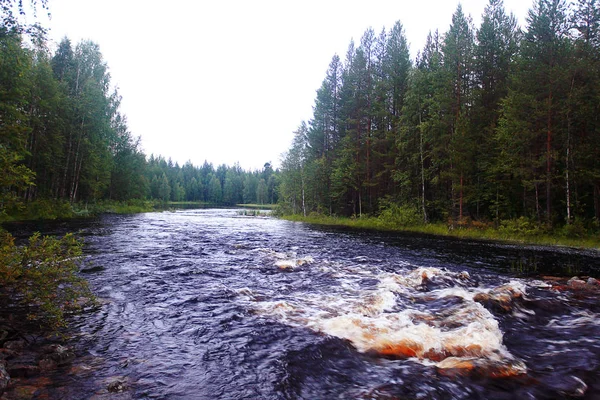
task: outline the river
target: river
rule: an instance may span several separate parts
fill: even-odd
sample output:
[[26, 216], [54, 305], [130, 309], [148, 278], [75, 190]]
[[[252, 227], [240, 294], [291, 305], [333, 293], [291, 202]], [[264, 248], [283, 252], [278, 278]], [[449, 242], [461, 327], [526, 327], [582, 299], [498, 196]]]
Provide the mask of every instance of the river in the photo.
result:
[[[103, 306], [74, 319], [70, 343], [78, 354], [73, 364], [56, 371], [42, 398], [293, 399], [427, 399], [600, 398], [600, 292], [593, 284], [575, 288], [566, 283], [572, 275], [600, 277], [600, 256], [598, 252], [521, 246], [319, 227], [264, 217], [246, 217], [231, 209], [202, 209], [120, 216], [109, 214], [93, 220], [11, 228], [17, 234], [25, 235], [29, 229], [38, 229], [47, 234], [60, 234], [76, 229], [85, 241], [86, 264], [81, 269]], [[107, 395], [106, 388], [111, 379], [121, 379], [125, 392]]]

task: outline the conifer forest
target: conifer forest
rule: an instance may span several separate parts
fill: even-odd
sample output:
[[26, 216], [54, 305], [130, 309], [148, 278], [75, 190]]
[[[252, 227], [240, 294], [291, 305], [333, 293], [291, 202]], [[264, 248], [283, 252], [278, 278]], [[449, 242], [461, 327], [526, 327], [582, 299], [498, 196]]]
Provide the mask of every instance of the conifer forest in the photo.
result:
[[344, 59], [334, 54], [315, 99], [313, 118], [298, 125], [293, 143], [282, 162], [281, 199], [290, 212], [307, 214], [313, 212], [340, 215], [374, 214], [393, 207], [417, 216], [422, 221], [495, 221], [522, 217], [552, 226], [600, 219], [600, 6], [596, 0], [580, 0], [570, 3], [560, 0], [536, 0], [528, 13], [526, 26], [519, 27], [514, 16], [506, 13], [501, 0], [489, 0], [478, 28], [458, 5], [447, 32], [430, 32], [425, 45], [412, 61], [402, 23], [398, 22], [389, 30], [368, 29], [357, 43], [351, 41]]
[[505, 10], [501, 0], [490, 0], [477, 28], [459, 4], [446, 32], [432, 31], [413, 60], [401, 21], [378, 32], [369, 27], [358, 42], [351, 41], [343, 58], [335, 54], [316, 93], [313, 117], [298, 124], [291, 147], [282, 157], [280, 170], [267, 163], [261, 171], [244, 171], [240, 166], [180, 165], [161, 155], [145, 155], [139, 138], [129, 131], [126, 117], [120, 110], [121, 96], [111, 83], [109, 70], [98, 45], [88, 40], [75, 44], [65, 37], [52, 52], [43, 30], [17, 29], [5, 18], [0, 36], [0, 161], [3, 173], [0, 179], [0, 202], [3, 214], [16, 204], [49, 199], [72, 203], [105, 200], [155, 199], [162, 201], [199, 201], [220, 204], [279, 203], [282, 213], [352, 216], [375, 215], [387, 209], [402, 209], [425, 223], [437, 221], [497, 221], [522, 217], [552, 226], [581, 221], [598, 224], [600, 217], [600, 9], [597, 0], [534, 0], [523, 28]]
[[245, 171], [239, 165], [214, 167], [209, 161], [198, 167], [188, 163], [181, 165], [161, 156], [147, 156], [141, 149], [140, 138], [133, 135], [128, 129], [126, 116], [120, 112], [121, 95], [112, 87], [108, 67], [97, 44], [87, 40], [74, 44], [66, 37], [60, 42], [55, 52], [51, 53], [42, 30], [27, 34], [21, 30], [13, 29], [5, 20], [0, 35], [0, 166], [3, 172], [0, 178], [0, 213], [10, 213], [18, 204], [47, 200], [72, 203], [91, 203], [102, 200], [126, 201], [134, 199], [151, 199], [163, 202], [174, 201], [188, 201], [230, 205], [245, 203], [265, 204], [277, 202], [277, 174], [268, 161], [261, 171]]

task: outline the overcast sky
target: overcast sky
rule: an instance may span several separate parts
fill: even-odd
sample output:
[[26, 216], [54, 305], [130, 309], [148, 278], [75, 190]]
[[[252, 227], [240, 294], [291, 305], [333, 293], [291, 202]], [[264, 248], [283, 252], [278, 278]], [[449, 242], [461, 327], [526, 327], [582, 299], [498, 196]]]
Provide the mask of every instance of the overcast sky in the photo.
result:
[[[240, 163], [244, 169], [260, 169], [268, 160], [278, 166], [282, 152], [287, 150], [295, 130], [302, 120], [310, 119], [315, 96], [333, 55], [337, 53], [343, 60], [351, 38], [358, 43], [365, 30], [371, 26], [378, 34], [384, 26], [388, 30], [399, 19], [404, 26], [413, 58], [422, 47], [429, 30], [447, 31], [458, 0], [383, 0], [359, 1], [339, 0], [268, 1], [252, 0], [159, 2], [147, 0], [49, 0], [52, 20], [43, 23], [51, 28], [50, 38], [57, 43], [66, 35], [74, 44], [83, 39], [89, 39], [99, 44], [112, 77], [112, 83], [123, 97], [121, 111], [127, 116], [129, 129], [136, 136], [141, 136], [143, 149], [148, 154], [160, 154], [181, 164], [188, 160], [198, 166], [207, 160], [215, 165]], [[523, 26], [531, 0], [504, 0], [506, 10], [515, 14]], [[477, 28], [487, 0], [462, 0], [464, 13], [471, 15]]]

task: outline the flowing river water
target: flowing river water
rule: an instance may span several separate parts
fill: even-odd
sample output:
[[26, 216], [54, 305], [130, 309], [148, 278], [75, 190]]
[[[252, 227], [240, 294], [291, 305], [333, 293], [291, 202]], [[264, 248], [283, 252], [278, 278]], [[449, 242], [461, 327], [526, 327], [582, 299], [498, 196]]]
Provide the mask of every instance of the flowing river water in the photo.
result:
[[[600, 256], [598, 252], [542, 248], [317, 227], [270, 218], [241, 216], [236, 210], [206, 209], [119, 216], [107, 215], [95, 220], [38, 226], [46, 235], [78, 230], [85, 241], [86, 264], [81, 268], [103, 306], [75, 318], [70, 343], [78, 353], [74, 363], [55, 372], [43, 398], [294, 399], [431, 399], [600, 398], [600, 291], [594, 284], [574, 285], [566, 283], [572, 275], [600, 277]], [[124, 383], [125, 392], [107, 395], [106, 384], [117, 377]]]

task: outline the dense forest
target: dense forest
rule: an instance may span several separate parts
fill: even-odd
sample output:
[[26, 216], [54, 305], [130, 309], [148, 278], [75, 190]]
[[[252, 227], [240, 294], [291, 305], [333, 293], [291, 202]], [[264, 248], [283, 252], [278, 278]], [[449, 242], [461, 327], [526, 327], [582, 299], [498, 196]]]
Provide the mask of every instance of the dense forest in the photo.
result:
[[182, 166], [160, 157], [148, 157], [141, 151], [140, 140], [128, 130], [126, 117], [120, 111], [121, 96], [111, 85], [109, 70], [96, 43], [84, 40], [74, 46], [67, 37], [61, 41], [55, 52], [51, 52], [43, 30], [33, 28], [23, 29], [5, 17], [0, 32], [0, 167], [3, 173], [0, 177], [0, 214], [13, 211], [15, 205], [30, 202], [50, 200], [72, 203], [91, 203], [101, 200], [127, 201], [133, 199], [153, 199], [163, 201], [193, 201], [223, 204], [252, 203], [273, 203], [277, 201], [277, 174], [268, 162], [261, 171], [244, 171], [238, 165], [213, 167], [209, 162], [198, 168], [188, 163]]
[[536, 0], [528, 14], [526, 29], [519, 28], [514, 16], [506, 13], [501, 0], [489, 0], [477, 29], [459, 4], [446, 33], [431, 32], [415, 60], [411, 60], [403, 26], [399, 21], [389, 31], [384, 29], [378, 35], [372, 28], [366, 31], [357, 45], [351, 40], [344, 62], [335, 54], [315, 98], [313, 118], [300, 124], [291, 147], [283, 159], [280, 196], [287, 212], [305, 214], [315, 212], [333, 215], [352, 215], [373, 214], [393, 208], [416, 215], [421, 221], [495, 221], [522, 217], [548, 225], [568, 224], [574, 221], [600, 221], [600, 5], [597, 0], [579, 0], [569, 5], [563, 0]]

